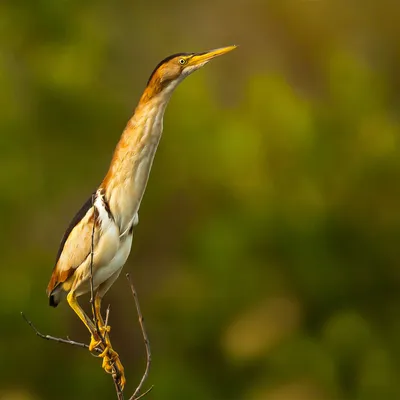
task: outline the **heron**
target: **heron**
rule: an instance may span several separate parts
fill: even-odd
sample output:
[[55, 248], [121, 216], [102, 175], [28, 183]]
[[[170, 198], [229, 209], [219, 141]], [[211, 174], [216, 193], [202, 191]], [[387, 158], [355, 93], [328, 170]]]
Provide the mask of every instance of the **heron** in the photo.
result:
[[[50, 306], [56, 307], [65, 297], [69, 305], [85, 325], [91, 334], [91, 339], [89, 347], [91, 351], [100, 346], [104, 369], [111, 374], [114, 365], [120, 373], [120, 384], [123, 389], [126, 381], [122, 364], [117, 353], [113, 350], [109, 336], [110, 326], [106, 325], [101, 314], [101, 304], [103, 297], [117, 279], [130, 253], [134, 230], [139, 221], [139, 210], [155, 155], [163, 130], [163, 118], [166, 107], [176, 87], [188, 76], [215, 58], [234, 50], [237, 46], [230, 46], [199, 53], [180, 53], [171, 55], [160, 62], [153, 71], [133, 115], [128, 122], [115, 149], [109, 169], [98, 188], [84, 204], [72, 220], [61, 241], [52, 274], [47, 289]], [[77, 298], [91, 291], [92, 287], [94, 291], [94, 311], [98, 327], [79, 305]]]

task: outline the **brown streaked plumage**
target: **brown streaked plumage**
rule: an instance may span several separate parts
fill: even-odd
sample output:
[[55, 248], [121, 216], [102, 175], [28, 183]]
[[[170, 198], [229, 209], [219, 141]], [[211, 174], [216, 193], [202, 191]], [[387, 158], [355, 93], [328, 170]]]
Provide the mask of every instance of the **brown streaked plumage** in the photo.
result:
[[109, 328], [105, 326], [100, 313], [101, 299], [118, 277], [130, 252], [134, 227], [138, 222], [138, 212], [147, 183], [152, 164], [162, 132], [164, 111], [175, 88], [187, 76], [204, 65], [213, 58], [233, 50], [235, 45], [202, 53], [182, 53], [173, 55], [160, 62], [151, 75], [134, 114], [128, 123], [115, 150], [109, 170], [96, 192], [83, 206], [72, 221], [62, 239], [51, 278], [47, 288], [50, 304], [56, 307], [61, 300], [66, 297], [70, 305], [91, 332], [92, 337], [90, 348], [101, 346], [101, 341], [90, 318], [86, 315], [77, 302], [77, 297], [90, 291], [90, 267], [93, 224], [95, 224], [93, 244], [93, 285], [95, 292], [95, 309], [106, 344], [103, 348], [103, 367], [109, 372], [112, 365], [116, 365], [121, 374], [121, 386], [125, 384], [123, 369], [118, 356], [113, 350], [108, 336]]

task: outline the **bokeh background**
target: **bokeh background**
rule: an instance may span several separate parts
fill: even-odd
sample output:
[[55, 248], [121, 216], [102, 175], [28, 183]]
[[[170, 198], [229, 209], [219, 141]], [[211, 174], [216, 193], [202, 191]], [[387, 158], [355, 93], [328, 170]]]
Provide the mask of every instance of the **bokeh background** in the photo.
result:
[[[0, 4], [0, 400], [75, 399], [115, 399], [113, 383], [87, 351], [38, 339], [19, 315], [23, 310], [42, 332], [88, 342], [88, 333], [65, 303], [55, 310], [49, 307], [45, 292], [61, 236], [69, 221], [106, 173], [114, 148], [154, 66], [167, 55], [181, 51], [201, 51], [235, 43], [241, 48], [215, 61], [186, 80], [175, 93], [165, 115], [163, 135], [142, 206], [131, 255], [125, 269], [133, 277], [147, 325], [153, 353], [153, 363], [148, 383], [156, 385], [148, 399], [227, 399], [259, 400], [400, 399], [400, 185], [399, 113], [400, 109], [400, 2], [393, 0], [291, 0], [263, 1], [251, 0], [155, 1], [2, 0]], [[127, 369], [127, 394], [135, 388], [145, 367], [145, 353], [133, 300], [123, 275], [105, 298], [111, 305], [112, 340]]]

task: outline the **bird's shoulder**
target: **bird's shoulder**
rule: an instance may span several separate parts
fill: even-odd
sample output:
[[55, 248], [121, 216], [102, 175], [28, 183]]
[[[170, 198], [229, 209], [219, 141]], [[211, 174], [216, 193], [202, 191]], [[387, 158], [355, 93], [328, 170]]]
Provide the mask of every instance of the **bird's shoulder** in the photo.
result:
[[86, 216], [93, 206], [93, 201], [94, 201], [93, 197], [96, 193], [93, 193], [82, 206], [72, 219], [63, 236], [60, 243], [56, 257], [55, 265], [56, 263], [56, 266], [64, 249], [66, 243], [71, 233], [74, 229], [82, 220]]

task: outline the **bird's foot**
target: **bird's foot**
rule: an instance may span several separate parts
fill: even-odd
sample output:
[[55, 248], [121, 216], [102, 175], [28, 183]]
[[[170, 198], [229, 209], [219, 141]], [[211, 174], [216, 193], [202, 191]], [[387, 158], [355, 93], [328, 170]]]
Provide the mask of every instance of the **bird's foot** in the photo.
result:
[[109, 335], [111, 328], [110, 326], [103, 325], [98, 328], [99, 332], [92, 334], [91, 339], [89, 346], [89, 350], [92, 351], [97, 348], [99, 348], [103, 351], [97, 356], [103, 359], [102, 367], [108, 374], [116, 374], [118, 378], [121, 391], [125, 387], [126, 380], [124, 372], [124, 368], [120, 360], [119, 356], [117, 352], [113, 350], [110, 340]]
[[103, 344], [103, 341], [101, 337], [96, 333], [94, 334], [92, 334], [91, 339], [89, 346], [89, 351], [92, 351]]
[[96, 348], [102, 345], [110, 346], [111, 345], [109, 337], [109, 333], [111, 329], [112, 328], [108, 325], [103, 325], [98, 327], [98, 334], [97, 332], [93, 334], [92, 333], [91, 340], [89, 346], [89, 351], [93, 351]]
[[117, 377], [119, 378], [119, 382], [121, 390], [125, 387], [126, 380], [124, 372], [124, 368], [120, 360], [118, 353], [113, 350], [110, 343], [108, 343], [104, 351], [99, 356], [103, 358], [102, 368], [108, 373], [111, 374], [116, 373]]

